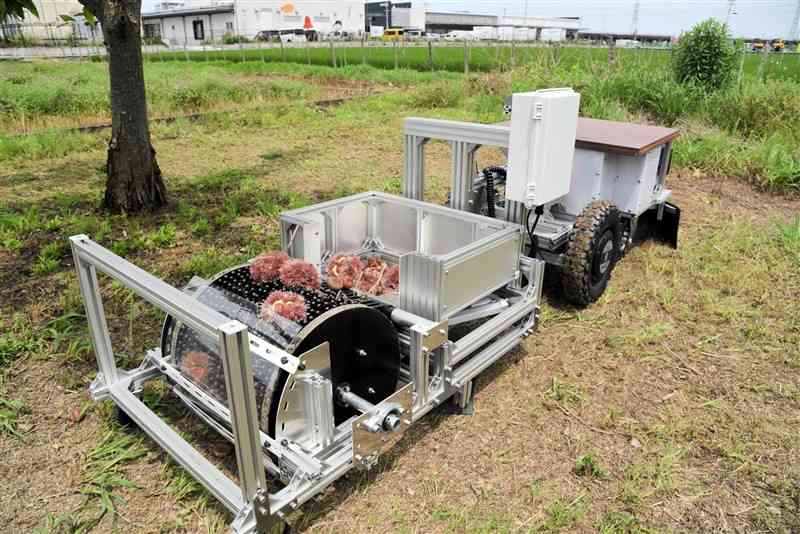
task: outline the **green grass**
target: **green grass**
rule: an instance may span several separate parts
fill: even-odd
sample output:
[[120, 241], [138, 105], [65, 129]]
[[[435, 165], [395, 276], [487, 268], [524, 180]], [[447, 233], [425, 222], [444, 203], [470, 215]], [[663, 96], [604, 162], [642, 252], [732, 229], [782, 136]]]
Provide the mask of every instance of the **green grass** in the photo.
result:
[[144, 456], [148, 452], [142, 447], [141, 438], [123, 433], [116, 429], [111, 429], [106, 431], [99, 443], [89, 452], [84, 469], [84, 475], [79, 492], [83, 497], [83, 501], [76, 509], [58, 513], [47, 513], [44, 517], [43, 524], [36, 529], [36, 533], [60, 533], [64, 532], [85, 533], [94, 531], [106, 518], [110, 518], [112, 531], [118, 531], [119, 512], [118, 507], [125, 502], [119, 492], [122, 490], [136, 488], [136, 485], [127, 478], [123, 471], [125, 465]]
[[569, 502], [559, 499], [550, 504], [546, 510], [548, 515], [547, 519], [535, 526], [531, 531], [536, 533], [569, 531], [571, 526], [585, 516], [587, 509], [587, 499], [583, 496], [579, 496]]
[[564, 406], [574, 406], [583, 403], [586, 399], [584, 392], [577, 386], [564, 381], [556, 377], [552, 377], [550, 388], [546, 392], [547, 397]]
[[617, 511], [606, 514], [598, 525], [598, 530], [600, 534], [647, 534], [651, 532], [656, 532], [648, 529], [642, 526], [636, 517], [626, 512], [615, 512]]
[[20, 440], [24, 438], [23, 434], [18, 430], [18, 419], [21, 414], [28, 413], [28, 409], [22, 401], [18, 400], [11, 400], [0, 397], [0, 434], [6, 434], [11, 436]]
[[794, 259], [798, 266], [800, 266], [800, 215], [792, 221], [788, 223], [778, 225], [778, 237], [779, 241], [783, 247]]
[[[288, 79], [273, 79], [239, 68], [230, 69], [225, 62], [221, 64], [172, 64], [166, 65], [148, 64], [144, 74], [150, 106], [155, 114], [174, 111], [199, 109], [216, 102], [246, 103], [283, 98], [295, 99], [311, 95], [315, 91], [309, 85]], [[17, 64], [12, 67], [0, 66], [0, 74], [13, 67], [14, 75], [10, 77], [0, 76], [0, 116], [13, 117], [100, 115], [108, 112], [107, 66], [103, 64], [75, 64], [42, 61], [29, 64]]]
[[581, 456], [577, 459], [573, 470], [577, 475], [595, 478], [604, 478], [608, 476], [608, 473], [604, 470], [595, 454], [591, 453], [588, 453]]
[[[330, 48], [287, 48], [282, 53], [280, 48], [247, 48], [243, 50], [220, 50], [159, 52], [146, 55], [148, 62], [192, 62], [196, 63], [221, 61], [242, 62], [292, 63], [311, 66], [333, 66], [334, 62]], [[335, 52], [337, 66], [349, 67], [367, 65], [385, 70], [395, 69], [395, 55], [400, 68], [422, 71], [430, 71], [430, 60], [427, 46], [400, 46], [394, 47], [390, 44], [362, 48], [357, 45], [337, 45]], [[570, 67], [607, 60], [607, 49], [582, 47], [524, 47], [516, 46], [514, 52], [514, 65], [539, 62], [544, 58]], [[469, 63], [471, 72], [488, 72], [506, 70], [511, 66], [511, 47], [507, 45], [469, 46]], [[800, 59], [797, 54], [771, 54], [768, 61], [767, 76], [776, 79], [800, 80]], [[460, 44], [456, 46], [435, 46], [433, 53], [433, 69], [452, 72], [462, 72], [464, 67], [464, 47]], [[669, 60], [669, 51], [659, 50], [633, 50], [617, 49], [618, 63], [643, 63], [665, 65]], [[755, 75], [761, 61], [760, 55], [747, 54], [742, 68], [747, 75]]]
[[[386, 69], [379, 59], [391, 49], [370, 49], [376, 60], [367, 67], [357, 60], [335, 69], [321, 61], [328, 49], [313, 49], [319, 60], [311, 66], [298, 63], [272, 61], [266, 49], [263, 61], [259, 50], [247, 50], [243, 62], [238, 51], [223, 54], [224, 60], [188, 62], [165, 61], [173, 56], [161, 54], [162, 62], [148, 62], [145, 68], [151, 113], [155, 115], [238, 107], [249, 109], [240, 113], [220, 113], [205, 120], [206, 127], [257, 126], [271, 128], [283, 123], [290, 127], [315, 115], [310, 107], [293, 105], [319, 93], [317, 89], [298, 78], [325, 84], [347, 79], [414, 89], [367, 100], [366, 106], [401, 106], [447, 117], [456, 109], [468, 109], [467, 120], [502, 121], [503, 99], [512, 92], [571, 85], [582, 94], [581, 112], [584, 116], [627, 121], [651, 121], [680, 128], [684, 136], [675, 143], [675, 166], [721, 175], [734, 176], [772, 188], [797, 188], [800, 183], [800, 118], [800, 64], [795, 55], [770, 58], [775, 65], [765, 81], [756, 78], [758, 57], [747, 56], [741, 79], [732, 88], [714, 93], [674, 82], [666, 51], [622, 50], [616, 65], [608, 67], [604, 49], [566, 48], [520, 48], [518, 67], [510, 69], [508, 49], [480, 48], [473, 50], [476, 71], [488, 73], [465, 77], [447, 69], [462, 51], [454, 47], [437, 50], [443, 57], [435, 72], [416, 70], [418, 55], [428, 49], [404, 48], [400, 70]], [[0, 82], [0, 116], [14, 129], [52, 117], [75, 117], [104, 115], [108, 113], [105, 64], [38, 62], [17, 66], [14, 75]], [[0, 157], [12, 161], [58, 157], [103, 147], [107, 133], [84, 134], [39, 129], [27, 135], [16, 136], [0, 133]], [[157, 145], [160, 137], [183, 136], [193, 124], [153, 125]], [[281, 153], [266, 153], [264, 161], [279, 164]], [[0, 244], [10, 249], [18, 243], [0, 234]], [[343, 55], [361, 54], [358, 48], [346, 48]], [[373, 117], [384, 109], [372, 108]]]

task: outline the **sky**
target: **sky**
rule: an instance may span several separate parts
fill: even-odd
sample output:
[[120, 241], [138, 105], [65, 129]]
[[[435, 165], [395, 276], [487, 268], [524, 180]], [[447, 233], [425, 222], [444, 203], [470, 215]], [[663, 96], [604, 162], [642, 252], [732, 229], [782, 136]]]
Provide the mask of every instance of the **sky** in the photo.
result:
[[[553, 17], [562, 16], [581, 17], [583, 26], [588, 31], [622, 33], [632, 33], [635, 0], [419, 0], [412, 0], [414, 5], [424, 4], [432, 10], [463, 11], [494, 14], [521, 15]], [[731, 0], [639, 0], [639, 15], [638, 30], [639, 34], [678, 35], [697, 23], [710, 17], [715, 17], [724, 22], [727, 17]], [[733, 0], [734, 8], [728, 22], [735, 37], [787, 38], [793, 35], [791, 28], [800, 0]], [[143, 11], [151, 10], [157, 0], [143, 0]], [[195, 3], [204, 3], [203, 0], [195, 0]]]
[[[430, 0], [425, 3], [430, 9], [474, 11], [496, 14], [521, 15], [527, 10], [528, 16], [579, 16], [582, 20], [582, 26], [596, 32], [632, 33], [635, 0]], [[711, 17], [726, 21], [730, 0], [639, 0], [639, 34], [678, 35], [683, 30], [688, 30], [696, 23]], [[755, 37], [786, 38], [790, 36], [792, 23], [800, 0], [733, 0], [734, 7], [728, 23], [735, 37]]]

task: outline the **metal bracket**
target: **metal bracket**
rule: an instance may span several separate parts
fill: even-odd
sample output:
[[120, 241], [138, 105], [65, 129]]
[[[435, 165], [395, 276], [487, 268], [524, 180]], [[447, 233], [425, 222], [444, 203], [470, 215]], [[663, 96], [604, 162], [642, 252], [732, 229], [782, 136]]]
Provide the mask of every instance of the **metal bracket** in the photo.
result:
[[270, 532], [275, 525], [280, 519], [270, 513], [269, 504], [269, 496], [268, 492], [262, 489], [259, 489], [254, 496], [253, 504], [253, 508], [256, 524], [256, 528], [258, 532], [266, 533]]
[[448, 341], [448, 321], [444, 320], [436, 324], [422, 333], [422, 351], [427, 354], [442, 346], [444, 343]]
[[290, 374], [294, 374], [298, 370], [300, 363], [299, 358], [270, 344], [257, 336], [251, 334], [249, 338], [249, 345], [251, 353], [260, 357]]
[[[412, 394], [413, 384], [408, 384], [374, 407], [373, 411], [364, 414], [353, 421], [352, 426], [353, 445], [352, 449], [354, 465], [369, 469], [374, 465], [379, 455], [393, 445], [412, 423]], [[373, 421], [391, 413], [397, 414], [400, 421], [398, 426], [392, 431], [384, 430], [380, 424], [375, 425]]]
[[296, 444], [305, 449], [314, 450], [330, 444], [334, 431], [332, 405], [333, 407], [333, 396], [331, 382], [324, 376], [329, 376], [330, 360], [330, 345], [326, 342], [300, 355], [299, 371], [289, 376], [282, 392], [276, 422], [276, 439]]

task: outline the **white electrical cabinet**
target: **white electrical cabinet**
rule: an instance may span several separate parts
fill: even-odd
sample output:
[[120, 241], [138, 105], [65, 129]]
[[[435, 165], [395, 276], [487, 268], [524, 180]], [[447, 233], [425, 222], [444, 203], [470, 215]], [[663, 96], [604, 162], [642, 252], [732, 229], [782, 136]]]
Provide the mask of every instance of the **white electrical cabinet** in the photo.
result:
[[578, 118], [580, 95], [568, 87], [513, 94], [507, 173], [506, 199], [523, 203], [529, 207], [543, 205], [567, 194], [570, 188]]

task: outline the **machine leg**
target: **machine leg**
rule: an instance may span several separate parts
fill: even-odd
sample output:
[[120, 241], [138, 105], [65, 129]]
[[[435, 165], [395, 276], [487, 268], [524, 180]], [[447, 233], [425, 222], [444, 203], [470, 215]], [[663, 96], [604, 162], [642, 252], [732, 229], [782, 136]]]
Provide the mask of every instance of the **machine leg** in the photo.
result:
[[410, 199], [423, 200], [424, 196], [425, 154], [425, 148], [428, 138], [411, 135], [405, 135], [405, 161], [403, 191], [403, 195]]
[[469, 204], [470, 194], [473, 186], [474, 166], [474, 156], [480, 145], [461, 141], [453, 141], [451, 145], [452, 154], [451, 159], [452, 168], [451, 189], [451, 203], [450, 207], [463, 211], [469, 211]]
[[459, 407], [461, 414], [471, 416], [475, 414], [474, 405], [474, 390], [473, 385], [474, 381], [470, 380], [465, 385], [461, 387], [458, 393], [453, 397], [456, 405]]

